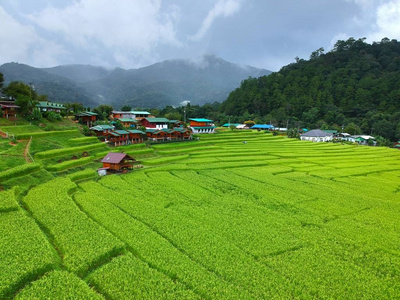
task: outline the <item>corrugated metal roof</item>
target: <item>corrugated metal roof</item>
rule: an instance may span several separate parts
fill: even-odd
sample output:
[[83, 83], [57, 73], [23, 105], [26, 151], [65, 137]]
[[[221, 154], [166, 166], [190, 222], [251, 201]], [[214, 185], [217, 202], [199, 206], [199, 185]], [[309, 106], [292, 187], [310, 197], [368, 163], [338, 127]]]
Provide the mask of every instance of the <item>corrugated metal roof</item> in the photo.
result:
[[139, 115], [137, 114], [145, 115], [149, 115], [152, 113], [145, 111], [130, 111], [133, 113]]
[[129, 132], [125, 130], [115, 130], [113, 131], [120, 135], [125, 134], [129, 134]]
[[113, 129], [113, 127], [109, 125], [98, 125], [91, 127], [90, 130], [102, 131], [110, 129]]
[[201, 122], [213, 122], [213, 120], [211, 120], [203, 118], [193, 118], [189, 119], [190, 121]]
[[132, 157], [124, 153], [116, 153], [110, 152], [103, 158], [101, 162], [104, 163], [119, 163], [124, 159], [133, 159]]
[[261, 124], [258, 124], [254, 125], [250, 128], [253, 129], [273, 129], [274, 127], [273, 125]]
[[145, 134], [145, 133], [139, 130], [128, 130], [128, 132], [132, 133]]
[[151, 123], [167, 123], [170, 121], [166, 118], [146, 118], [147, 121]]
[[313, 129], [315, 130], [311, 130], [303, 134], [301, 134], [301, 136], [308, 137], [323, 137], [330, 136], [334, 135], [332, 133], [328, 133], [322, 130], [318, 129]]
[[80, 117], [81, 116], [96, 116], [99, 114], [92, 112], [87, 111], [85, 112], [81, 112], [76, 114], [76, 116]]
[[135, 119], [127, 118], [116, 118], [122, 122], [129, 122], [136, 123], [136, 120]]
[[235, 126], [242, 125], [239, 123], [225, 123], [225, 124], [221, 126], [223, 127], [230, 127], [231, 125]]

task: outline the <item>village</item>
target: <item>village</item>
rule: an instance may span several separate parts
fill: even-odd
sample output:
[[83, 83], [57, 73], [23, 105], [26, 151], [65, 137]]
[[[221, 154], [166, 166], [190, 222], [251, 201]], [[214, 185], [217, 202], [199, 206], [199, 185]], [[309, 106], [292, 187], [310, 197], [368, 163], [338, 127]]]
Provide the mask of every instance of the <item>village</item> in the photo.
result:
[[[74, 120], [89, 128], [90, 133], [111, 146], [120, 146], [146, 142], [147, 141], [156, 143], [185, 140], [193, 140], [193, 134], [206, 134], [215, 133], [217, 128], [212, 120], [201, 118], [189, 118], [187, 124], [180, 120], [172, 120], [162, 117], [157, 117], [146, 111], [121, 111], [113, 110], [109, 116], [109, 121], [99, 122], [98, 114], [91, 111], [84, 111], [74, 114]], [[326, 142], [337, 141], [353, 143], [364, 145], [375, 146], [377, 142], [373, 136], [363, 134], [353, 135], [335, 130], [329, 130], [298, 128], [296, 136], [301, 140], [316, 142]], [[224, 123], [221, 128], [263, 130], [273, 132], [276, 134], [288, 134], [288, 128], [276, 127], [271, 124], [256, 124], [252, 125], [236, 123]], [[15, 100], [2, 98], [0, 102], [0, 106], [3, 117], [11, 120], [18, 118], [19, 106], [15, 105]], [[58, 114], [66, 110], [66, 107], [61, 103], [46, 101], [39, 101], [36, 107], [41, 113], [46, 113], [53, 112]], [[393, 146], [400, 149], [400, 143], [396, 142]]]

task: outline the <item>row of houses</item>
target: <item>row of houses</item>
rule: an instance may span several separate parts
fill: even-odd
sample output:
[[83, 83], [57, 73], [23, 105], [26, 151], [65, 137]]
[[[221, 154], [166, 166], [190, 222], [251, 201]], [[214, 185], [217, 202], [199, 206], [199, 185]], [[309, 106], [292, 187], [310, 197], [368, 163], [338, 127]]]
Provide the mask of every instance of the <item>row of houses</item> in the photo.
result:
[[[129, 128], [133, 128], [144, 127], [147, 129], [155, 129], [159, 130], [182, 126], [184, 124], [179, 120], [171, 120], [164, 118], [156, 117], [150, 113], [146, 111], [112, 111], [110, 115], [110, 119], [114, 121], [119, 120], [124, 127]], [[214, 133], [215, 127], [212, 120], [201, 118], [190, 118], [189, 121], [189, 126], [193, 133]], [[92, 124], [97, 120], [97, 114], [92, 112], [83, 112], [76, 115], [77, 119], [81, 119], [83, 123]]]
[[182, 140], [192, 140], [192, 134], [191, 130], [182, 127], [170, 129], [166, 128], [160, 129], [146, 129], [146, 131], [142, 131], [137, 129], [115, 130], [115, 127], [111, 125], [97, 125], [90, 128], [90, 129], [97, 137], [102, 138], [107, 142], [113, 145], [117, 146], [140, 143], [144, 142], [145, 139], [155, 142], [165, 141]]
[[374, 145], [375, 143], [375, 137], [368, 135], [351, 135], [347, 133], [339, 133], [335, 130], [326, 130], [314, 129], [300, 135], [300, 140], [307, 140], [315, 142], [326, 142], [334, 140], [334, 139], [344, 141], [366, 145], [370, 143], [371, 140]]
[[[19, 112], [20, 106], [16, 105], [14, 100], [8, 100], [2, 99], [0, 102], [0, 107], [5, 118], [17, 118], [17, 116]], [[66, 110], [66, 109], [63, 104], [59, 103], [52, 102], [46, 101], [39, 101], [37, 105], [36, 106], [42, 113], [44, 112], [48, 112], [53, 111], [57, 113], [59, 113]]]

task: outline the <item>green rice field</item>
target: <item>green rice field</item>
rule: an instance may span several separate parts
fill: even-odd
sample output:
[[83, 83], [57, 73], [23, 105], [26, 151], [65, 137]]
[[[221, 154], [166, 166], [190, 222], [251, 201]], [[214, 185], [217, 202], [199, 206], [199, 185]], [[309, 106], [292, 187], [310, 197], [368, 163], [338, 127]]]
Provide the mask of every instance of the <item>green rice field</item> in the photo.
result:
[[[155, 145], [150, 148], [130, 147], [128, 153], [134, 157], [139, 156], [143, 167], [126, 174], [98, 177], [92, 163], [67, 174], [50, 173], [66, 166], [53, 167], [57, 158], [83, 151], [85, 143], [93, 145], [93, 141], [68, 133], [65, 137], [65, 150], [51, 150], [37, 142], [33, 144], [35, 163], [44, 167], [28, 176], [39, 174], [33, 186], [21, 190], [18, 182], [24, 182], [24, 176], [0, 193], [0, 299], [395, 299], [400, 297], [400, 151], [390, 148], [308, 142], [259, 132], [244, 131], [201, 136], [199, 141]], [[90, 146], [97, 151], [107, 151], [101, 146]], [[1, 151], [9, 151], [9, 146], [0, 144]], [[97, 156], [91, 153], [87, 161]]]

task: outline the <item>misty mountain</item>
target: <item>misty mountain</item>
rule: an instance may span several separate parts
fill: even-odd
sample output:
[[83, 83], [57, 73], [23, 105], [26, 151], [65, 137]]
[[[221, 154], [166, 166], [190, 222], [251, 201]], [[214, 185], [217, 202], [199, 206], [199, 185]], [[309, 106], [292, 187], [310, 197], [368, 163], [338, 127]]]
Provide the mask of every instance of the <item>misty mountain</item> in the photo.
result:
[[203, 104], [217, 101], [221, 102], [225, 100], [231, 91], [240, 86], [241, 82], [249, 77], [257, 77], [270, 74], [270, 71], [247, 66], [241, 66], [226, 61], [218, 57], [210, 55], [206, 55], [196, 59], [188, 60], [179, 59], [160, 62], [143, 68], [126, 70], [119, 68], [113, 70], [87, 65], [71, 65], [40, 69], [17, 63], [10, 63], [0, 66], [0, 70], [4, 75], [6, 84], [13, 80], [19, 80], [28, 83], [33, 83], [38, 93], [48, 95], [50, 101], [71, 102], [77, 100], [85, 105], [94, 106], [101, 104], [110, 104], [117, 109], [125, 105], [144, 108], [157, 107], [164, 107], [168, 105], [176, 106], [184, 100], [188, 100], [193, 104]]
[[88, 65], [82, 65], [76, 64], [78, 65], [65, 65], [49, 68], [43, 68], [42, 70], [46, 72], [64, 77], [76, 83], [83, 83], [98, 80], [107, 77], [111, 71], [103, 67], [94, 66]]
[[88, 106], [96, 106], [98, 103], [93, 100], [93, 96], [86, 94], [85, 88], [83, 86], [79, 86], [68, 78], [47, 72], [43, 69], [35, 68], [24, 64], [14, 63], [7, 63], [0, 66], [0, 73], [3, 73], [4, 77], [4, 86], [5, 86], [12, 81], [21, 81], [32, 86], [33, 89], [39, 94], [43, 94], [48, 96], [49, 101], [65, 103], [68, 102], [74, 102], [79, 96], [79, 101]]

